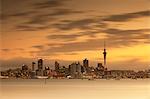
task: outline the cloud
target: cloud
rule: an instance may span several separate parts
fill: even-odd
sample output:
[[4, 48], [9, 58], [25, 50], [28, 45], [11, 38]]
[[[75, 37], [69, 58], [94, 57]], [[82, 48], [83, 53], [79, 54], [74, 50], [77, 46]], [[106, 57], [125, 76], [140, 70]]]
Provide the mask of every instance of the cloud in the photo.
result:
[[[105, 35], [105, 39], [106, 40], [110, 41], [111, 40], [113, 41], [111, 42], [117, 43], [114, 45], [118, 46], [116, 45], [122, 46], [120, 45], [125, 46], [127, 46], [131, 44], [131, 43], [135, 44], [134, 43], [146, 42], [145, 43], [149, 41], [150, 33], [149, 34], [150, 30], [150, 29], [145, 29], [129, 30], [123, 30], [115, 28], [107, 28], [105, 29], [89, 30], [87, 31], [79, 32], [72, 34], [62, 34], [60, 33], [48, 35], [46, 38], [49, 40], [53, 40], [52, 39], [56, 40], [65, 41], [66, 43], [70, 43], [67, 41], [74, 41], [74, 43], [77, 39], [78, 38], [82, 37], [83, 36], [87, 36], [85, 37], [89, 36], [89, 38], [88, 39], [93, 41], [94, 39], [97, 42], [95, 39], [99, 39], [97, 40], [99, 41], [105, 40], [104, 39], [103, 39], [96, 38], [98, 34], [100, 38], [100, 34], [101, 35]], [[88, 42], [89, 44], [92, 42]], [[82, 41], [81, 44], [83, 43]], [[92, 43], [91, 46], [93, 45]], [[83, 46], [85, 46], [84, 44]], [[92, 39], [89, 39], [90, 38]]]
[[7, 15], [10, 17], [24, 17], [33, 15], [38, 12], [36, 11], [28, 11], [24, 12], [18, 12], [13, 14]]
[[98, 24], [103, 24], [99, 22], [101, 21], [96, 20], [98, 19], [90, 18], [84, 18], [86, 19], [72, 20], [73, 21], [69, 20], [64, 20], [58, 23], [54, 24], [52, 24], [53, 27], [61, 30], [67, 30], [78, 29], [82, 29], [80, 30], [84, 29], [83, 30], [91, 29], [93, 25]]
[[60, 33], [54, 34], [56, 33], [52, 34], [51, 34], [45, 37], [49, 40], [57, 40], [58, 42], [58, 40], [66, 42], [71, 41], [75, 41], [79, 38], [86, 36], [86, 37], [90, 37], [91, 38], [96, 37], [97, 34], [101, 34], [102, 30], [98, 29], [100, 30], [87, 30], [86, 32], [86, 30], [82, 32], [81, 30], [81, 32], [69, 33]]
[[63, 20], [60, 22], [53, 24], [52, 23], [52, 27], [56, 28], [60, 30], [70, 30], [77, 29], [84, 30], [98, 28], [107, 28], [107, 27], [109, 23], [105, 23], [108, 21], [115, 22], [123, 22], [130, 21], [130, 20], [142, 17], [149, 17], [150, 15], [150, 11], [146, 10], [147, 11], [142, 11], [130, 13], [126, 13], [117, 15], [113, 15], [97, 17], [96, 16], [91, 18], [82, 19], [74, 20]]
[[149, 17], [150, 15], [150, 11], [148, 10], [144, 11], [142, 11], [130, 13], [121, 14], [117, 15], [111, 15], [103, 19], [103, 21], [117, 22], [124, 22], [129, 21], [136, 18], [145, 17]]
[[79, 42], [67, 43], [60, 45], [62, 46], [56, 47], [52, 47], [46, 51], [51, 52], [53, 53], [54, 51], [54, 53], [57, 52], [68, 52], [81, 51], [94, 50], [99, 48], [101, 44], [101, 41], [98, 39], [94, 40], [91, 40], [83, 42]]
[[4, 49], [0, 49], [0, 51], [2, 51], [6, 53], [8, 52], [21, 51], [25, 51], [25, 49], [21, 48], [15, 48], [11, 49], [7, 48], [2, 48]]
[[85, 13], [82, 11], [76, 11], [71, 9], [65, 8], [67, 9], [61, 8], [62, 9], [58, 8], [60, 9], [54, 9], [52, 13], [48, 14], [48, 16], [60, 16], [69, 15], [76, 14]]
[[62, 40], [69, 41], [73, 41], [77, 39], [77, 38], [81, 36], [80, 34], [76, 34], [68, 35], [61, 34], [58, 34], [54, 35], [48, 35], [47, 38], [50, 39]]
[[65, 1], [69, 1], [67, 0], [45, 0], [47, 1], [39, 2], [34, 4], [35, 9], [39, 9], [48, 8], [54, 8], [63, 6]]
[[24, 24], [16, 26], [15, 30], [16, 29], [18, 31], [36, 31], [44, 29], [48, 29], [50, 27], [46, 25], [47, 26], [37, 26], [23, 25]]
[[1, 51], [7, 52], [12, 50], [10, 49], [4, 48], [6, 49], [1, 49]]
[[107, 39], [106, 39], [107, 41], [111, 40], [115, 45], [116, 47], [117, 45], [124, 46], [129, 46], [139, 43], [143, 43], [150, 40], [149, 39], [150, 33], [149, 35], [150, 29], [142, 29], [132, 30], [128, 30], [112, 29], [107, 29], [102, 31], [105, 32], [107, 35]]
[[[2, 14], [1, 18], [3, 21], [3, 25], [7, 24], [5, 23], [9, 23], [11, 22], [16, 24], [12, 25], [13, 29], [16, 30], [14, 29], [21, 31], [35, 31], [42, 30], [46, 29], [51, 28], [51, 23], [57, 21], [61, 18], [63, 19], [63, 17], [75, 14], [80, 14], [85, 12], [81, 11], [77, 11], [72, 9], [73, 8], [68, 8], [65, 6], [64, 6], [68, 0], [42, 0], [38, 1], [34, 0], [29, 2], [27, 1], [22, 5], [26, 7], [22, 7], [18, 10], [15, 10], [15, 7], [11, 8], [15, 11], [11, 11], [9, 14], [7, 11], [3, 11]], [[3, 1], [8, 5], [10, 5], [9, 2]], [[7, 9], [4, 5], [3, 8], [3, 9]], [[46, 8], [51, 8], [49, 9], [44, 9]], [[9, 9], [12, 7], [11, 5]]]
[[36, 48], [42, 50], [44, 47], [44, 45], [35, 45], [33, 46], [32, 47], [32, 48]]
[[[28, 6], [27, 8], [29, 9], [23, 9], [7, 15], [8, 13], [3, 12], [2, 19], [7, 19], [11, 18], [11, 19], [15, 18], [17, 22], [18, 18], [21, 21], [14, 26], [16, 30], [27, 31], [35, 31], [47, 29], [57, 29], [63, 31], [71, 30], [75, 29], [86, 30], [92, 30], [96, 28], [105, 28], [107, 27], [109, 23], [106, 22], [122, 22], [129, 21], [129, 20], [141, 17], [149, 16], [150, 15], [148, 10], [136, 12], [119, 14], [118, 15], [100, 16], [102, 17], [92, 16], [93, 17], [88, 16], [87, 18], [77, 19], [70, 19], [70, 17], [75, 16], [80, 16], [81, 13], [84, 17], [84, 13], [85, 15], [90, 12], [88, 11], [83, 10], [85, 11], [80, 10], [80, 11], [74, 9], [67, 6], [65, 5], [69, 4], [69, 0], [47, 0], [41, 1], [31, 1], [31, 3], [27, 2], [25, 2]], [[20, 19], [25, 19], [23, 20]]]
[[150, 30], [150, 29], [143, 29], [131, 30], [127, 30], [115, 29], [111, 28], [109, 29], [103, 30], [103, 32], [107, 33], [107, 34], [110, 38], [111, 39], [115, 39], [119, 38], [117, 39], [128, 40], [132, 39], [136, 40], [140, 39], [144, 39], [148, 40], [149, 39], [150, 33], [149, 34]]
[[[88, 34], [83, 34], [63, 35], [50, 35], [49, 34], [48, 39], [66, 40], [66, 42], [65, 43], [53, 44], [55, 46], [46, 47], [49, 49], [41, 50], [41, 55], [47, 55], [55, 53], [65, 53], [69, 52], [84, 51], [98, 50], [103, 48], [103, 43], [105, 39], [107, 41], [107, 46], [110, 48], [115, 48], [119, 47], [132, 46], [141, 43], [148, 43], [150, 34], [149, 33], [150, 29], [146, 29], [132, 30], [123, 30], [111, 28], [109, 29], [102, 30], [100, 31], [95, 33], [98, 34], [104, 33], [106, 34], [106, 38], [104, 39], [98, 38], [90, 38], [85, 41], [76, 42], [75, 39], [84, 35], [89, 35], [89, 36], [93, 34], [92, 32]], [[68, 42], [69, 40], [75, 42]]]

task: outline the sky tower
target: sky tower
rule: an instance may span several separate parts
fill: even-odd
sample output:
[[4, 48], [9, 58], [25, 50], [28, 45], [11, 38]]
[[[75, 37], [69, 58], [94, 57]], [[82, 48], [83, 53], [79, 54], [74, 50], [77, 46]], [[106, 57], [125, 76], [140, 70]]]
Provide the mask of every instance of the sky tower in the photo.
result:
[[106, 49], [105, 40], [104, 42], [104, 53], [103, 51], [104, 59], [104, 67], [106, 67], [106, 53], [107, 55]]

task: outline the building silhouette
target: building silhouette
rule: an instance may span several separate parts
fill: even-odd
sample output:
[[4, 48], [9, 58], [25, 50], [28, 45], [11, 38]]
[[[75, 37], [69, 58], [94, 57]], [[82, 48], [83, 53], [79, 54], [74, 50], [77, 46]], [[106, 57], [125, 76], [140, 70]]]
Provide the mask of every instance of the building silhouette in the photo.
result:
[[83, 71], [87, 73], [89, 72], [89, 61], [86, 57], [83, 61]]
[[43, 59], [38, 59], [38, 69], [36, 71], [36, 75], [39, 76], [43, 76]]
[[76, 63], [72, 63], [70, 66], [69, 64], [70, 74], [72, 78], [81, 78], [81, 73], [82, 75], [81, 70], [81, 66], [79, 62], [78, 63], [74, 62]]
[[83, 66], [85, 67], [89, 67], [89, 61], [86, 59], [84, 59], [83, 62]]
[[33, 62], [32, 63], [32, 71], [35, 71], [35, 64], [37, 63]]
[[105, 42], [104, 40], [104, 49], [103, 53], [104, 57], [104, 67], [106, 67], [106, 55], [107, 55]]
[[23, 64], [22, 66], [22, 70], [24, 70], [24, 71], [29, 69], [27, 65]]
[[40, 59], [38, 61], [38, 68], [39, 70], [43, 70], [43, 61], [44, 60]]
[[58, 72], [59, 72], [59, 68], [60, 68], [59, 64], [56, 60], [55, 62], [55, 71]]

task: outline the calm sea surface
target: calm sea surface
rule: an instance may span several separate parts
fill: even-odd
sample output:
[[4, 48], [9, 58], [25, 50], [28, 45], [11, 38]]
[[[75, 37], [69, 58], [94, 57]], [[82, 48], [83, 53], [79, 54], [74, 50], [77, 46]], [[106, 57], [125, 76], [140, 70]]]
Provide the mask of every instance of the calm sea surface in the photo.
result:
[[67, 79], [61, 80], [49, 79], [45, 81], [44, 79], [24, 79], [26, 80], [20, 79], [0, 79], [0, 99], [150, 99], [150, 80], [147, 79], [143, 80], [96, 80], [90, 81], [86, 80], [74, 79]]

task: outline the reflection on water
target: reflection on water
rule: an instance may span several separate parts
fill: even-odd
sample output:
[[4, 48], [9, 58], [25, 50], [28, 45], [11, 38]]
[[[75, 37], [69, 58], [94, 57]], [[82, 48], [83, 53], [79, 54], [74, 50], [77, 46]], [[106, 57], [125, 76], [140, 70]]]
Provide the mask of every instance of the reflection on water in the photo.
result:
[[92, 81], [75, 79], [69, 80], [54, 80], [49, 79], [45, 81], [44, 79], [35, 79], [31, 80], [31, 79], [26, 80], [20, 79], [17, 80], [1, 79], [0, 94], [0, 99], [47, 99], [150, 99], [150, 80], [96, 80]]

